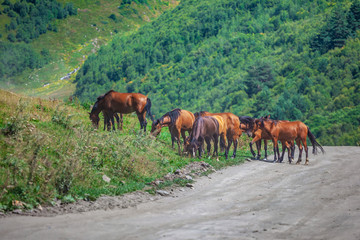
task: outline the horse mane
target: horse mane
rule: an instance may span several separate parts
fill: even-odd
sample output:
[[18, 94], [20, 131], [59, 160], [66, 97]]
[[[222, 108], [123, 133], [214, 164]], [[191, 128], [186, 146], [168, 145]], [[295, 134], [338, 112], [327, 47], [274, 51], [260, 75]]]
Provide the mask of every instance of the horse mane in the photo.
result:
[[106, 93], [97, 97], [97, 100], [94, 105], [91, 111], [91, 113], [92, 113], [97, 110], [99, 102], [100, 101], [106, 97], [104, 96], [106, 96], [112, 92], [116, 92], [113, 90], [111, 90]]
[[194, 114], [195, 118], [197, 118], [204, 115], [205, 114], [209, 112], [205, 111], [198, 111], [200, 112], [195, 112]]
[[191, 144], [195, 143], [196, 144], [200, 141], [197, 139], [195, 139], [194, 134], [195, 136], [198, 134], [196, 134], [198, 131], [199, 126], [198, 122], [201, 121], [203, 121], [202, 117], [200, 116], [197, 118], [196, 118], [193, 124], [193, 128], [191, 132], [192, 139], [191, 140]]
[[169, 112], [168, 112], [162, 116], [159, 120], [159, 122], [162, 122], [165, 117], [168, 116], [169, 116], [171, 120], [171, 124], [175, 124], [176, 121], [179, 117], [181, 113], [181, 109], [177, 108], [175, 109], [174, 109]]
[[92, 114], [97, 110], [98, 106], [98, 101], [96, 101], [91, 110], [90, 114]]
[[104, 96], [106, 96], [112, 92], [116, 92], [113, 90], [112, 90], [108, 91], [108, 92], [104, 94], [99, 96], [98, 98], [97, 96], [97, 101], [101, 100], [102, 99], [106, 97]]
[[239, 116], [240, 123], [241, 122], [247, 124], [251, 124], [253, 123], [255, 119], [249, 116]]

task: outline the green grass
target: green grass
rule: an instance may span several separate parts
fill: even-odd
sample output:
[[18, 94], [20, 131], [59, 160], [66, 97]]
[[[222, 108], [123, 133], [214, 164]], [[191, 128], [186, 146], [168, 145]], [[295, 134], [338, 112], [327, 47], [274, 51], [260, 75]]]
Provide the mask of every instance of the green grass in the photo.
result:
[[[166, 128], [156, 140], [147, 133], [141, 131], [136, 115], [130, 114], [124, 116], [124, 129], [120, 131], [107, 132], [102, 130], [102, 125], [98, 130], [94, 130], [88, 118], [88, 110], [76, 102], [53, 101], [26, 97], [0, 90], [0, 210], [5, 211], [17, 208], [15, 200], [22, 202], [25, 208], [33, 208], [40, 204], [45, 205], [60, 199], [64, 202], [71, 202], [80, 199], [94, 200], [102, 195], [119, 195], [129, 192], [142, 189], [149, 183], [181, 168], [193, 161], [205, 161], [218, 169], [227, 166], [243, 162], [245, 158], [250, 156], [246, 148], [246, 140], [242, 138], [237, 158], [226, 160], [224, 156], [220, 156], [219, 161], [213, 158], [191, 158], [184, 156], [179, 156], [176, 149], [171, 149], [171, 138]], [[164, 187], [174, 184], [182, 186], [188, 182], [177, 179], [172, 182], [165, 183], [159, 187]], [[110, 178], [110, 183], [103, 180], [104, 175]]]

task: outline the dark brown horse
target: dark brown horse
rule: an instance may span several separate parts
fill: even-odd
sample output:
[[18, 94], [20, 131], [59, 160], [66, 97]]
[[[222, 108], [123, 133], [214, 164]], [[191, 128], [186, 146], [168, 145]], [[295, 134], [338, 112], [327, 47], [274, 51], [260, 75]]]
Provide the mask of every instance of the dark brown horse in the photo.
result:
[[239, 137], [241, 136], [242, 132], [240, 128], [240, 121], [238, 117], [238, 116], [228, 112], [222, 113], [211, 113], [204, 111], [200, 111], [202, 112], [195, 113], [195, 117], [202, 116], [214, 116], [216, 115], [221, 116], [226, 124], [227, 128], [227, 135], [226, 133], [228, 143], [227, 148], [227, 152], [229, 152], [230, 147], [233, 142], [234, 145], [234, 149], [233, 153], [232, 158], [236, 158], [236, 151]]
[[113, 116], [115, 113], [126, 114], [136, 112], [140, 123], [141, 129], [144, 129], [145, 133], [147, 122], [145, 117], [147, 113], [153, 122], [154, 119], [151, 114], [151, 100], [147, 97], [142, 94], [138, 93], [121, 93], [111, 90], [98, 98], [92, 109], [90, 114], [90, 118], [94, 126], [94, 127], [98, 128], [100, 118], [99, 117], [99, 113], [101, 112], [105, 113], [106, 117], [110, 119], [112, 123], [113, 129], [115, 131], [114, 120]]
[[319, 148], [322, 153], [326, 153], [322, 147], [316, 140], [315, 136], [311, 133], [309, 129], [303, 122], [299, 121], [278, 121], [261, 118], [257, 121], [261, 129], [270, 135], [273, 141], [274, 145], [274, 149], [276, 149], [275, 155], [276, 154], [280, 156], [277, 142], [280, 141], [292, 142], [296, 141], [299, 149], [299, 156], [298, 160], [296, 164], [300, 164], [302, 156], [302, 151], [304, 147], [306, 156], [305, 166], [309, 163], [308, 154], [308, 149], [306, 140], [308, 136], [313, 146], [313, 154], [317, 154], [317, 148]]
[[153, 122], [151, 132], [152, 136], [157, 136], [161, 131], [161, 127], [168, 127], [171, 135], [172, 144], [172, 148], [174, 148], [174, 141], [176, 141], [178, 145], [178, 151], [181, 155], [180, 138], [180, 133], [185, 143], [186, 134], [185, 134], [186, 130], [189, 134], [191, 132], [195, 118], [193, 113], [186, 110], [180, 109], [175, 109], [165, 114], [160, 118]]
[[202, 147], [205, 140], [207, 144], [207, 152], [209, 156], [211, 148], [211, 141], [215, 142], [214, 143], [214, 150], [213, 155], [218, 157], [218, 149], [219, 127], [219, 123], [214, 117], [207, 116], [203, 117], [198, 117], [195, 121], [190, 136], [190, 140], [189, 138], [190, 143], [187, 147], [187, 151], [193, 154], [194, 158], [197, 150], [201, 159], [202, 151]]
[[[259, 120], [248, 116], [240, 116], [239, 119], [241, 123], [240, 122], [240, 127], [243, 131], [247, 133], [248, 136], [253, 138], [249, 145], [252, 154], [258, 161], [261, 157], [261, 140], [263, 140], [264, 144], [264, 146], [265, 156], [263, 160], [267, 161], [267, 142], [268, 140], [272, 140], [271, 136], [265, 131], [262, 130], [256, 122]], [[286, 142], [282, 141], [283, 150], [282, 152], [282, 156], [279, 160], [281, 163], [286, 149], [288, 149], [288, 155], [289, 161], [291, 164], [291, 160], [294, 156], [293, 157], [294, 151], [294, 144], [290, 142]], [[256, 143], [257, 151], [257, 157], [252, 147], [252, 146], [255, 142]], [[265, 117], [263, 118], [265, 119], [270, 119], [270, 115]], [[274, 160], [275, 162], [276, 160], [276, 156]]]

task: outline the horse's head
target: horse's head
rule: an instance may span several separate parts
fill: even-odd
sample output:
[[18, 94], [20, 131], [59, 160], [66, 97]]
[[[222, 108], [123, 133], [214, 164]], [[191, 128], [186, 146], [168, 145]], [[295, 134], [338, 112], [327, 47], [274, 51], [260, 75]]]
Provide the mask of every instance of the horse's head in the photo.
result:
[[240, 130], [241, 130], [246, 133], [249, 137], [251, 136], [253, 131], [254, 131], [255, 119], [251, 117], [245, 116], [241, 116], [239, 117], [240, 123]]
[[96, 127], [96, 130], [99, 126], [99, 123], [100, 119], [98, 114], [90, 113], [89, 112], [89, 117], [92, 122], [92, 123], [95, 129]]
[[191, 140], [191, 136], [187, 136], [184, 141], [183, 152], [184, 154], [189, 153], [190, 153], [190, 148], [189, 148]]
[[161, 131], [161, 125], [159, 119], [155, 121], [152, 123], [151, 132], [150, 130], [151, 135], [155, 137], [158, 136], [158, 135]]
[[200, 145], [194, 138], [191, 142], [189, 137], [188, 142], [186, 146], [186, 151], [195, 158], [196, 156], [196, 151], [199, 149]]

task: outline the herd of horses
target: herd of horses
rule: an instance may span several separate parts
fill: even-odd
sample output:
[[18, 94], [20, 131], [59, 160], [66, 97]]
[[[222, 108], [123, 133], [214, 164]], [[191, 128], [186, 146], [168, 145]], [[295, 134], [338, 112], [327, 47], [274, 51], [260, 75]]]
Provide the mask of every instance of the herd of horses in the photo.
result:
[[[152, 119], [151, 135], [157, 137], [163, 127], [168, 127], [171, 135], [172, 147], [177, 143], [179, 154], [186, 153], [196, 156], [197, 151], [200, 158], [204, 150], [204, 141], [207, 145], [207, 154], [210, 155], [211, 145], [213, 141], [213, 156], [218, 157], [219, 152], [218, 147], [220, 142], [220, 151], [224, 151], [227, 160], [231, 145], [233, 145], [233, 153], [232, 157], [235, 158], [239, 138], [243, 132], [252, 138], [250, 148], [251, 152], [256, 159], [261, 159], [261, 141], [264, 141], [265, 156], [264, 160], [267, 160], [267, 141], [272, 140], [274, 149], [274, 161], [282, 162], [287, 149], [289, 162], [290, 164], [294, 158], [295, 148], [295, 142], [299, 149], [298, 165], [301, 161], [303, 148], [305, 150], [306, 158], [305, 164], [309, 163], [308, 155], [307, 136], [313, 147], [313, 154], [317, 154], [318, 148], [323, 154], [325, 152], [322, 146], [317, 142], [315, 137], [304, 123], [300, 121], [272, 120], [269, 116], [258, 118], [254, 118], [247, 116], [237, 116], [231, 112], [219, 113], [212, 113], [204, 111], [193, 113], [186, 110], [177, 108], [166, 113], [157, 120], [154, 119], [151, 113], [151, 99], [142, 94], [138, 93], [121, 93], [111, 90], [106, 93], [98, 97], [90, 113], [90, 119], [95, 127], [98, 128], [100, 119], [99, 115], [101, 111], [104, 117], [104, 128], [115, 130], [115, 118], [118, 125], [118, 129], [122, 129], [123, 123], [123, 114], [136, 113], [142, 129], [146, 132], [147, 121], [146, 120], [146, 114]], [[282, 143], [282, 152], [281, 157], [279, 151], [278, 140]], [[255, 142], [257, 149], [257, 156], [252, 148]], [[181, 137], [183, 140], [183, 151], [181, 151]]]

